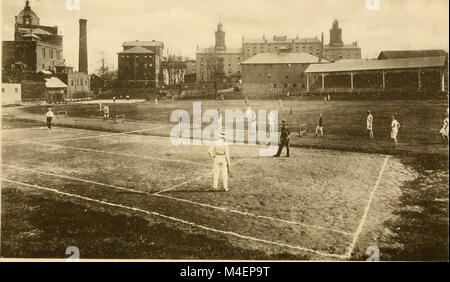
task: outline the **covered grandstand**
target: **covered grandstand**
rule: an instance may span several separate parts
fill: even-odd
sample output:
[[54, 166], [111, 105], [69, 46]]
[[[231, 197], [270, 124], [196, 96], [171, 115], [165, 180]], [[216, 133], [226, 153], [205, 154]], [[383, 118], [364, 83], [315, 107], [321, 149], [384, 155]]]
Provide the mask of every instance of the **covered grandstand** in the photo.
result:
[[429, 57], [417, 57], [394, 59], [350, 60], [341, 60], [334, 63], [326, 64], [318, 64], [310, 65], [305, 71], [307, 78], [307, 92], [311, 94], [320, 93], [345, 93], [349, 94], [358, 93], [374, 93], [378, 94], [387, 93], [417, 93], [415, 94], [428, 93], [437, 94], [448, 93], [448, 56], [431, 56]]

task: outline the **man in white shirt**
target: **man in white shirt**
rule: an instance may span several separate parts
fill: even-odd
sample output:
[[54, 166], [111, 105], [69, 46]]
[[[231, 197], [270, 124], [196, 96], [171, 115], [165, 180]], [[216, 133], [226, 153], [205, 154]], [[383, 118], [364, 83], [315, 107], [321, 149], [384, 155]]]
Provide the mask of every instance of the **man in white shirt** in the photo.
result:
[[373, 139], [373, 116], [371, 115], [371, 111], [368, 111], [367, 122], [366, 121], [367, 125], [367, 130], [369, 133], [369, 138], [372, 139]]
[[51, 108], [48, 108], [48, 110], [46, 114], [46, 118], [47, 126], [51, 131], [52, 123], [52, 119], [54, 118], [54, 114]]
[[392, 115], [391, 130], [391, 138], [394, 139], [394, 146], [396, 147], [398, 146], [398, 142], [397, 137], [398, 131], [400, 127], [400, 123], [396, 120], [394, 115]]
[[104, 117], [104, 121], [105, 120], [109, 118], [109, 108], [106, 104], [103, 108]]
[[274, 121], [275, 117], [274, 116], [274, 112], [270, 110], [269, 109], [268, 122], [269, 128], [269, 132], [273, 132], [274, 130]]
[[211, 146], [208, 152], [210, 157], [214, 160], [213, 177], [213, 191], [218, 189], [219, 176], [223, 177], [222, 178], [224, 188], [225, 192], [229, 190], [228, 185], [228, 174], [230, 163], [229, 149], [225, 141], [225, 134], [223, 131], [220, 136], [220, 140], [218, 140], [215, 144]]
[[257, 134], [256, 133], [256, 113], [252, 110], [250, 106], [248, 105], [246, 112], [246, 115], [248, 123], [248, 129], [251, 135]]

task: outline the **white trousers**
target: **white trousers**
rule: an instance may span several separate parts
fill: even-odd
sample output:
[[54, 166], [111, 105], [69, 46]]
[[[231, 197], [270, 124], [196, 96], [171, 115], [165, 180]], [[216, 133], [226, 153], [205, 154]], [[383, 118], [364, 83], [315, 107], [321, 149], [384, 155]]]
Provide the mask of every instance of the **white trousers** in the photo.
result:
[[214, 159], [213, 180], [213, 188], [216, 189], [218, 188], [219, 176], [221, 176], [223, 181], [223, 185], [225, 189], [228, 188], [228, 173], [227, 162], [224, 155], [216, 155]]

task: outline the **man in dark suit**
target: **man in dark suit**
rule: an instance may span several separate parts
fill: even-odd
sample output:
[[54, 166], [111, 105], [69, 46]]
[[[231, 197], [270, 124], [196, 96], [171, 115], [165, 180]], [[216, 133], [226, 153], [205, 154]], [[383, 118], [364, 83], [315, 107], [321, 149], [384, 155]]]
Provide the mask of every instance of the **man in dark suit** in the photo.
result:
[[282, 124], [281, 133], [278, 151], [273, 157], [279, 157], [281, 154], [283, 147], [286, 147], [287, 152], [286, 157], [289, 157], [290, 142], [289, 144], [290, 139], [289, 134], [290, 136], [290, 131], [288, 127], [287, 126], [286, 120], [282, 120]]

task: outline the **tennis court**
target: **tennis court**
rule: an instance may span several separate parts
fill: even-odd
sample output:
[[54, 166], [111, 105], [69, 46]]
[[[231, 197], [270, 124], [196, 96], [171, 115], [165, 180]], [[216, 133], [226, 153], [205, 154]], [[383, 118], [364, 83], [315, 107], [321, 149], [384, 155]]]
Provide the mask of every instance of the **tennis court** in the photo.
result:
[[389, 215], [400, 193], [399, 185], [410, 177], [396, 158], [384, 155], [292, 148], [291, 158], [259, 157], [260, 146], [234, 145], [230, 147], [233, 177], [230, 181], [230, 192], [212, 191], [212, 163], [207, 154], [207, 147], [203, 145], [188, 145], [172, 146], [169, 138], [151, 135], [153, 130], [170, 130], [170, 125], [159, 125], [154, 127], [131, 132], [116, 133], [58, 127], [51, 130], [41, 127], [2, 130], [2, 188], [13, 187], [38, 191], [45, 197], [51, 194], [83, 202], [90, 208], [111, 207], [138, 214], [145, 218], [157, 217], [180, 228], [213, 236], [220, 234], [233, 244], [242, 248], [263, 250], [268, 253], [278, 253], [283, 252], [306, 255], [308, 259], [323, 260], [347, 260], [355, 252], [365, 252], [366, 248], [371, 246], [383, 220]]

